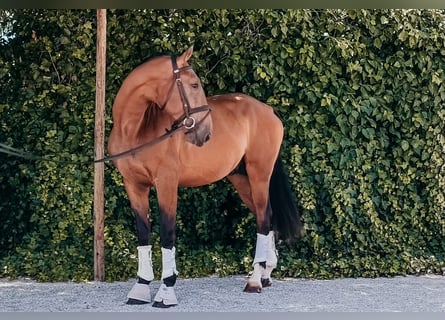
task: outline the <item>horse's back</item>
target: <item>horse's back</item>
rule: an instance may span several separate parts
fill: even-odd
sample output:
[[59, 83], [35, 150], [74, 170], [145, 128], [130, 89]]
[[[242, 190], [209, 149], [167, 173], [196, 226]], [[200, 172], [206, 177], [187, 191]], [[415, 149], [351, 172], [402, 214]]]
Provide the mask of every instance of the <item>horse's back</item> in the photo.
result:
[[245, 160], [250, 160], [256, 162], [270, 162], [273, 164], [279, 152], [283, 138], [284, 130], [282, 122], [275, 113], [272, 107], [250, 96], [239, 93], [233, 93], [208, 97], [208, 103], [212, 111], [212, 116], [214, 127], [214, 134], [227, 137], [228, 136], [234, 137], [231, 145], [241, 144], [245, 147], [243, 152]]
[[238, 113], [249, 112], [253, 111], [256, 112], [260, 112], [273, 113], [273, 108], [262, 102], [248, 95], [241, 93], [231, 93], [229, 94], [215, 95], [207, 98], [209, 105], [214, 107], [215, 106], [224, 108], [229, 109], [233, 111]]
[[217, 95], [208, 97], [208, 103], [212, 111], [212, 117], [215, 124], [219, 122], [228, 122], [234, 125], [243, 122], [253, 139], [263, 139], [272, 136], [276, 139], [279, 139], [279, 144], [281, 144], [283, 133], [283, 125], [281, 121], [275, 113], [272, 107], [248, 95], [240, 93], [233, 93], [229, 94]]

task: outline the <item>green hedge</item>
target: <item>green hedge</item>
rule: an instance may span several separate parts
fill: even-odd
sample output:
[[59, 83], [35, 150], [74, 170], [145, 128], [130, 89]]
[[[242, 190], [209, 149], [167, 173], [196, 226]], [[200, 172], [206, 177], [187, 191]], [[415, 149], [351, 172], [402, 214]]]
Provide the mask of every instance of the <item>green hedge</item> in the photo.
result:
[[[445, 33], [444, 10], [107, 10], [107, 131], [111, 129], [111, 107], [114, 96], [125, 76], [144, 59], [161, 52], [181, 53], [193, 42], [195, 49], [193, 67], [201, 78], [208, 95], [237, 91], [246, 93], [272, 105], [282, 117], [286, 128], [283, 155], [301, 206], [307, 232], [306, 240], [291, 246], [279, 243], [280, 259], [276, 275], [320, 278], [415, 274], [429, 272], [442, 274], [445, 270], [445, 145], [443, 125], [445, 118]], [[0, 40], [0, 142], [40, 155], [50, 155], [57, 160], [92, 160], [94, 127], [96, 10], [12, 10], [1, 14], [1, 30], [8, 35]], [[3, 277], [28, 276], [44, 281], [85, 280], [93, 278], [93, 165], [66, 165], [20, 159], [0, 154], [0, 263]], [[182, 277], [244, 273], [250, 271], [255, 237], [254, 219], [226, 181], [206, 187], [180, 190], [178, 213], [178, 268]], [[123, 280], [136, 275], [136, 243], [134, 220], [118, 173], [111, 165], [106, 167], [106, 280]], [[151, 192], [155, 273], [160, 276], [159, 224], [155, 195]]]

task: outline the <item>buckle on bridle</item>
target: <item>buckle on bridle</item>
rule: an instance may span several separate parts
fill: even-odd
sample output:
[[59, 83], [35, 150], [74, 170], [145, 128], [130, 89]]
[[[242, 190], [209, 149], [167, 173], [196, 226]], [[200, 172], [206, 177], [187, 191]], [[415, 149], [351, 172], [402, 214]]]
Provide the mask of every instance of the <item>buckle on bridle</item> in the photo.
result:
[[193, 129], [195, 127], [196, 123], [196, 122], [195, 118], [194, 118], [190, 116], [186, 117], [183, 121], [183, 126], [188, 130]]

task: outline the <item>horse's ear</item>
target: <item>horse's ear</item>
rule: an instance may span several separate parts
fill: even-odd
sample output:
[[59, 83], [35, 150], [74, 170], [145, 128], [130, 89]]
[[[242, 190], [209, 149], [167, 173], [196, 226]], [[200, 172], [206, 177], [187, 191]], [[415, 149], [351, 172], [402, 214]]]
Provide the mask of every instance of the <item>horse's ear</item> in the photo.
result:
[[182, 61], [184, 64], [188, 62], [188, 61], [191, 57], [193, 53], [193, 45], [191, 46], [179, 57]]

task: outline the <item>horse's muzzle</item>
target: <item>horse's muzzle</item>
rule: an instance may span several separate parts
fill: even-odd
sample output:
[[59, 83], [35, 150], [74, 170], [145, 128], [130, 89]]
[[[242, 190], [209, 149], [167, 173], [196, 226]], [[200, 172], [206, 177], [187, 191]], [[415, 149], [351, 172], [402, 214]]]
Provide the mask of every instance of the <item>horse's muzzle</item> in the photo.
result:
[[210, 132], [209, 134], [204, 137], [204, 141], [200, 142], [202, 141], [198, 141], [198, 143], [196, 145], [199, 147], [203, 146], [204, 144], [210, 140], [211, 136]]
[[188, 129], [185, 133], [187, 141], [199, 147], [203, 146], [207, 142], [211, 139], [212, 125], [212, 121], [210, 116], [210, 108], [207, 106], [203, 106], [201, 107], [193, 109], [194, 113], [201, 113], [199, 112], [207, 111], [203, 117], [199, 120], [195, 120], [194, 117], [190, 116], [184, 120], [183, 126]]
[[211, 137], [211, 133], [209, 129], [205, 128], [202, 128], [202, 126], [199, 126], [187, 131], [185, 134], [186, 136], [186, 140], [191, 143], [199, 147], [203, 146], [205, 143], [209, 141]]

